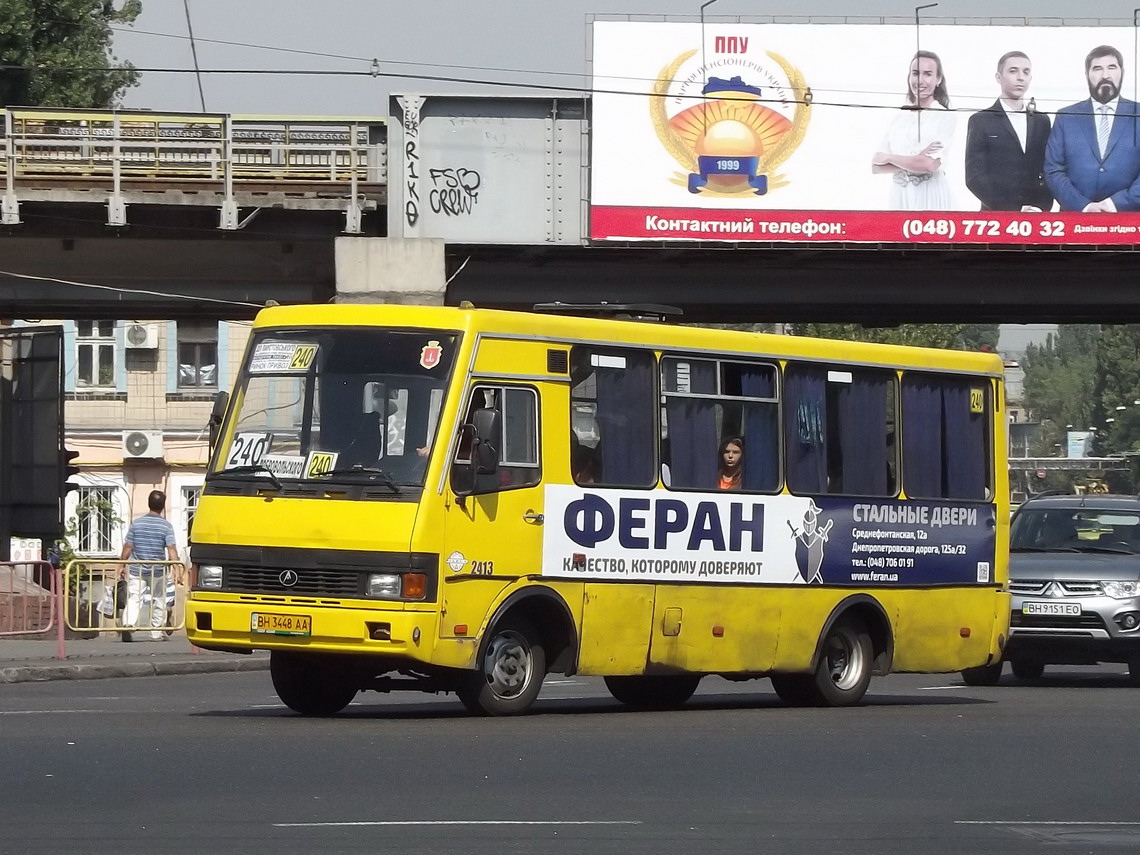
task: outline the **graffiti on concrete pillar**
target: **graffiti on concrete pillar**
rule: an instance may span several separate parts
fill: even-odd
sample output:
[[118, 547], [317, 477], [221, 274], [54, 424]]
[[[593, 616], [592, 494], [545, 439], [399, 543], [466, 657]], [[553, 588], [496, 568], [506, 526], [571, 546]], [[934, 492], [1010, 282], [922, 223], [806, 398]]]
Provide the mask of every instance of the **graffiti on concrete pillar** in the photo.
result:
[[421, 107], [424, 100], [420, 97], [400, 98], [404, 116], [406, 183], [405, 219], [409, 228], [414, 228], [420, 217], [420, 200], [418, 188], [420, 154], [419, 153], [419, 137], [421, 114]]

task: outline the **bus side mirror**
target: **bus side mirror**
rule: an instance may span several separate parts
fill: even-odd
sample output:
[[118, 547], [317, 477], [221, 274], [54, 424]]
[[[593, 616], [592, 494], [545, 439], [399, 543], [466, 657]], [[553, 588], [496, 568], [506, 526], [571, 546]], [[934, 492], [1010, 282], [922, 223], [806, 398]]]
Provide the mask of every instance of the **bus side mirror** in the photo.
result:
[[501, 429], [500, 417], [497, 411], [482, 408], [472, 414], [471, 421], [460, 426], [460, 448], [467, 444], [471, 463], [455, 463], [452, 468], [451, 481], [453, 490], [460, 499], [469, 495], [493, 492], [498, 489], [499, 451], [497, 447]]
[[215, 446], [220, 434], [220, 430], [229, 401], [229, 393], [225, 391], [219, 391], [215, 396], [213, 406], [208, 424], [209, 440], [209, 444], [211, 451]]
[[499, 465], [499, 453], [498, 444], [501, 431], [500, 424], [500, 416], [498, 410], [482, 409], [473, 413], [472, 420], [475, 436], [472, 450], [476, 476], [497, 474]]

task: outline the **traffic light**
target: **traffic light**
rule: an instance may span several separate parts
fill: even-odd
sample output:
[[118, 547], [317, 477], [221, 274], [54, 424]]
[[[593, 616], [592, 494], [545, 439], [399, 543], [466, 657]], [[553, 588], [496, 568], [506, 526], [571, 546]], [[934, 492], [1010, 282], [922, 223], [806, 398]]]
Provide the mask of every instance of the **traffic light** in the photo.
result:
[[80, 456], [80, 452], [61, 447], [60, 451], [61, 461], [60, 469], [61, 481], [59, 494], [62, 501], [68, 492], [79, 488], [79, 484], [73, 481], [68, 480], [80, 474], [81, 468], [71, 462]]

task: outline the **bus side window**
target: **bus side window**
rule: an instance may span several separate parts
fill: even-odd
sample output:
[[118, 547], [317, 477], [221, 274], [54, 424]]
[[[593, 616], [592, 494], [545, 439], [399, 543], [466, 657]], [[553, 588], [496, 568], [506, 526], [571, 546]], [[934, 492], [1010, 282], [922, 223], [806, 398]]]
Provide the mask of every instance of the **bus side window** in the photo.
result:
[[663, 356], [661, 363], [662, 404], [661, 420], [662, 480], [668, 488], [680, 490], [711, 490], [719, 487], [719, 448], [728, 437], [742, 437], [744, 449], [742, 466], [733, 488], [749, 492], [776, 492], [780, 484], [777, 369], [774, 364], [723, 359]]
[[656, 444], [656, 361], [653, 353], [645, 350], [575, 346], [571, 352], [571, 430], [579, 444], [592, 449], [593, 484], [618, 487], [651, 487], [657, 483]]
[[988, 378], [966, 379], [908, 371], [902, 379], [902, 433], [904, 489], [908, 497], [930, 499], [953, 499], [983, 501], [993, 495], [991, 464], [993, 443], [991, 427], [993, 415], [992, 392]]
[[893, 430], [896, 393], [895, 372], [885, 370], [790, 362], [785, 370], [783, 420], [788, 489], [799, 495], [825, 494], [842, 495], [893, 496], [899, 490], [894, 475], [894, 461], [897, 453]]

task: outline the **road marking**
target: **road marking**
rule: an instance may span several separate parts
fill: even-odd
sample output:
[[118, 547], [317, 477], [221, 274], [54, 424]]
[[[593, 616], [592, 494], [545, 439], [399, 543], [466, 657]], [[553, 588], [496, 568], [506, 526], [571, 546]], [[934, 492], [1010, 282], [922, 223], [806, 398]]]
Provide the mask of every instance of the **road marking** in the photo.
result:
[[954, 824], [993, 825], [1022, 825], [1045, 826], [1135, 826], [1140, 825], [1140, 821], [971, 821], [957, 820]]
[[564, 820], [539, 821], [497, 820], [423, 820], [421, 821], [358, 821], [324, 822], [272, 823], [273, 827], [289, 828], [306, 827], [346, 827], [369, 826], [549, 826], [557, 825], [561, 826], [598, 825], [602, 826], [621, 825], [641, 825], [641, 821], [620, 820], [616, 821], [586, 821]]
[[956, 685], [937, 686], [921, 687], [916, 687], [920, 690], [937, 690], [960, 689], [965, 688], [965, 684], [958, 684]]
[[106, 712], [102, 710], [84, 709], [63, 710], [59, 709], [51, 709], [49, 710], [24, 710], [0, 711], [0, 715], [32, 715], [55, 714], [82, 713], [91, 713]]

